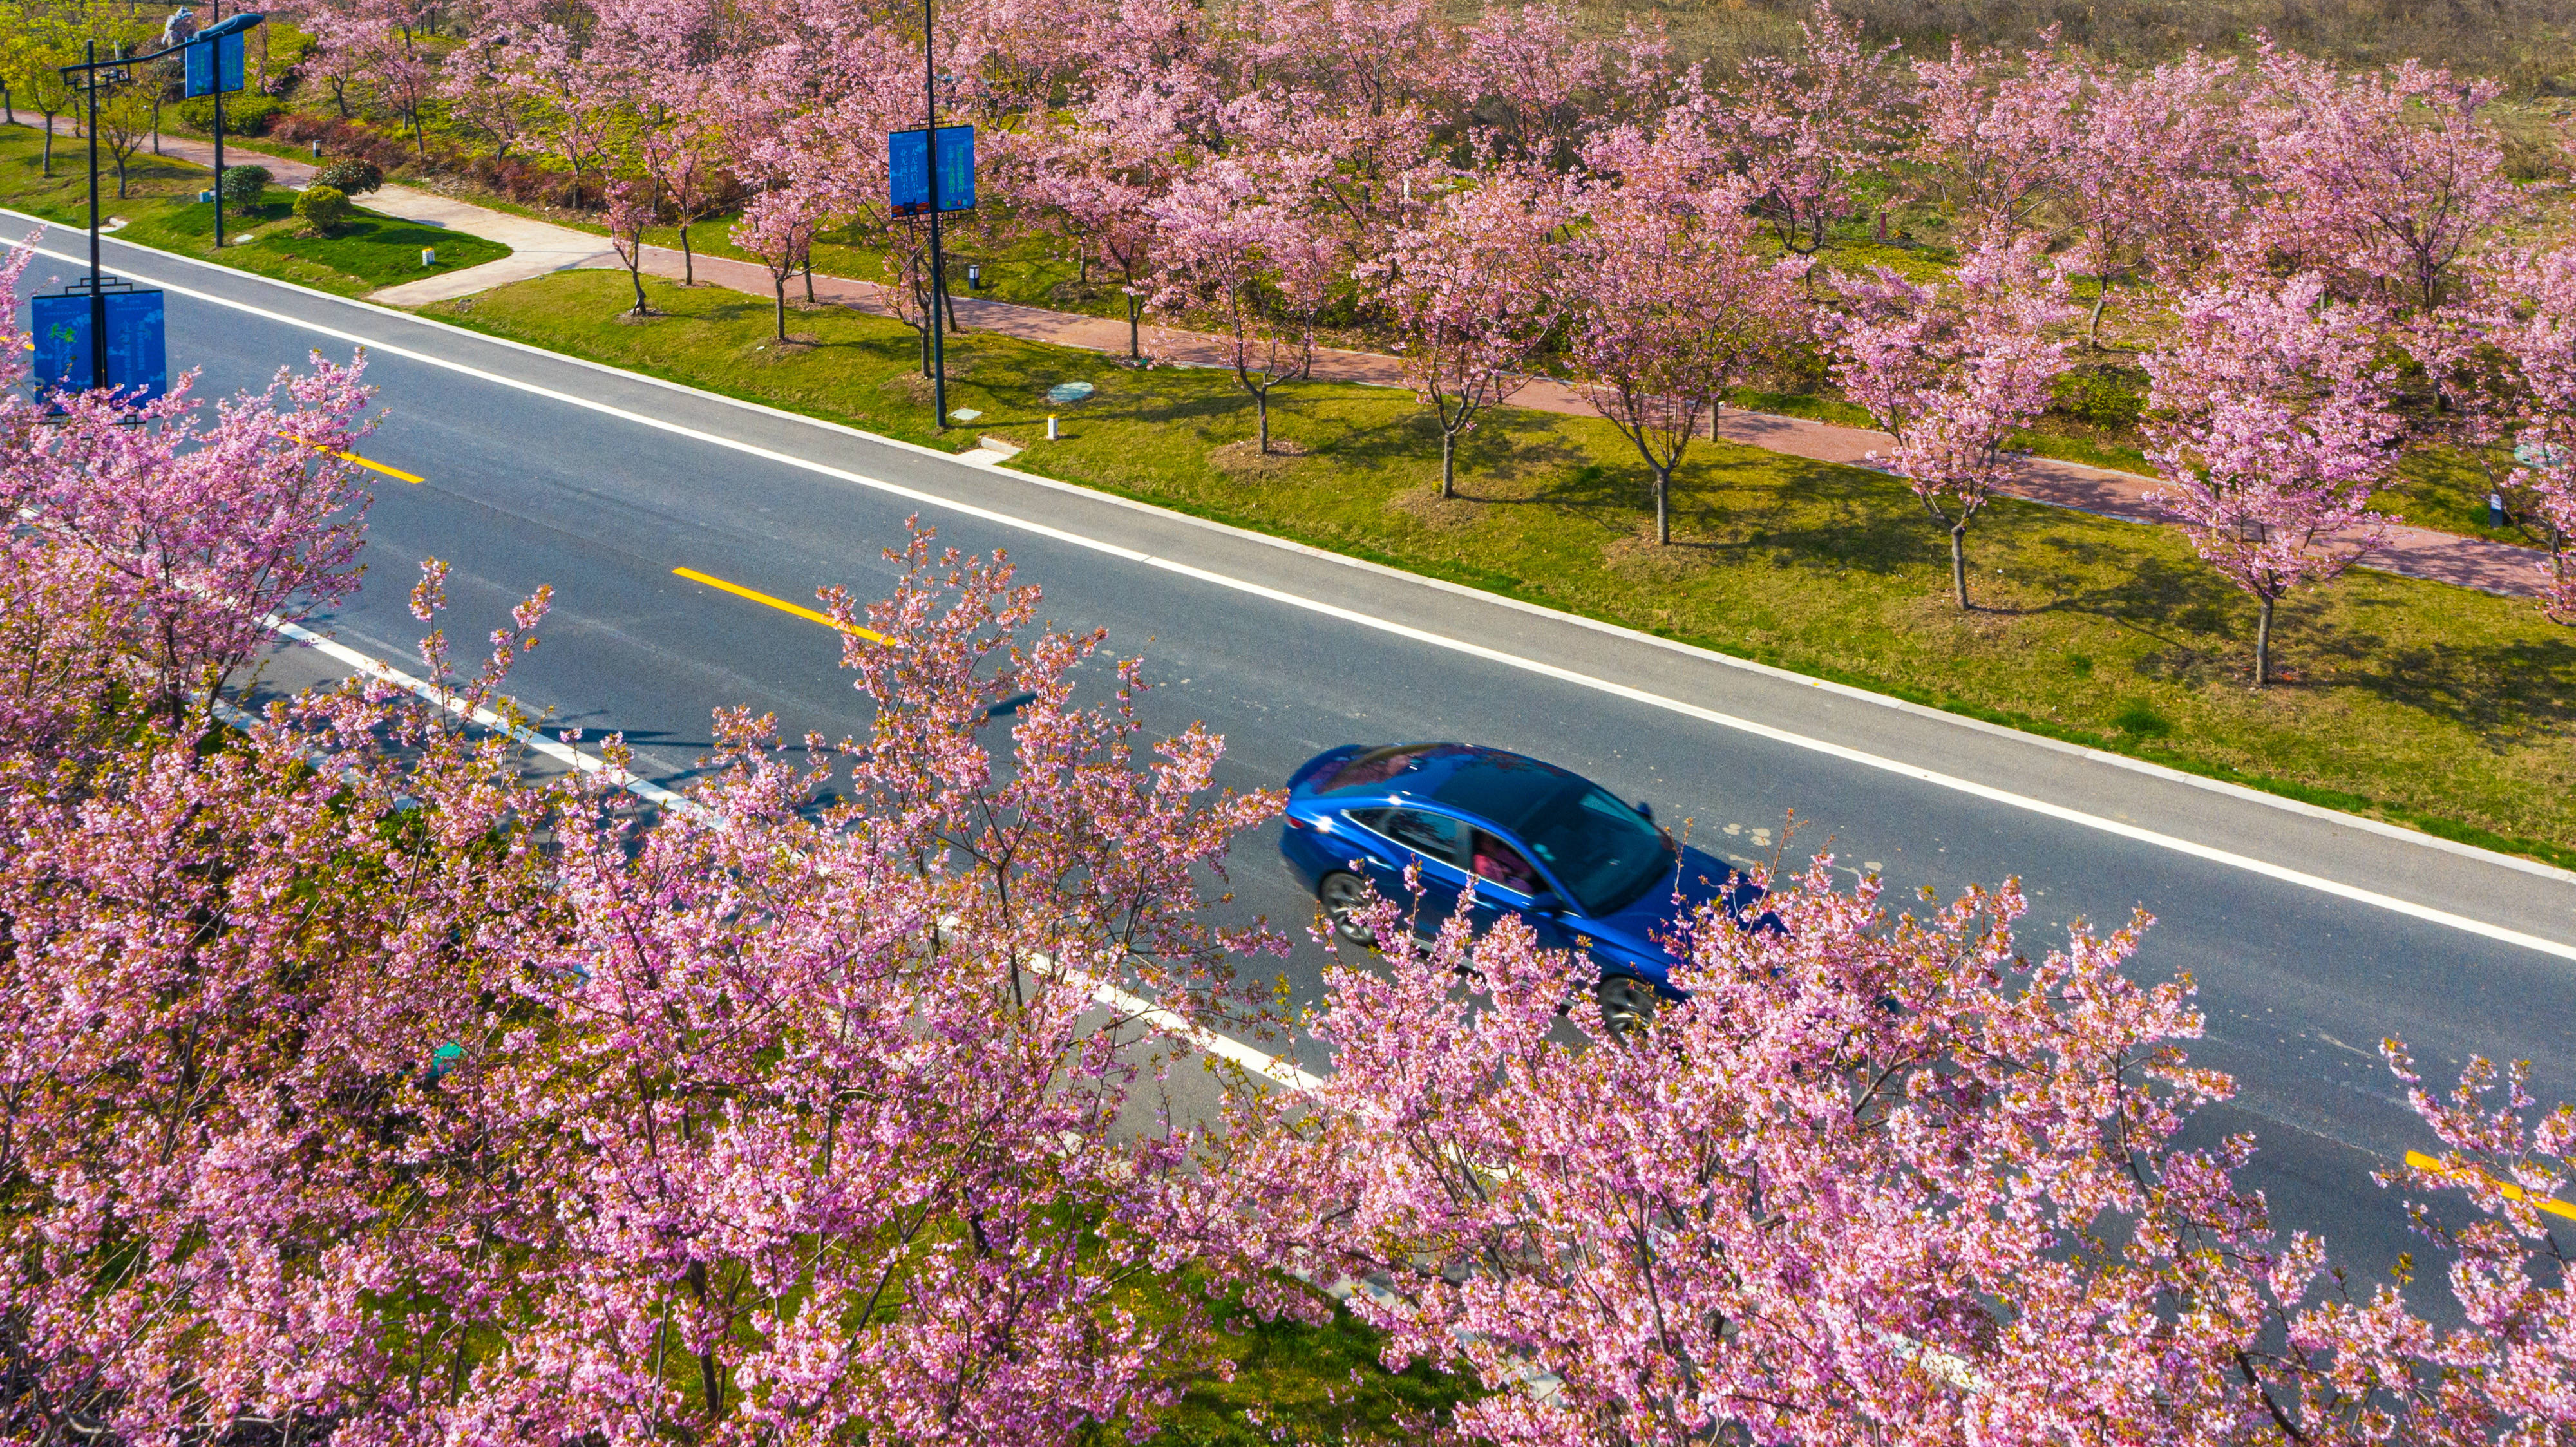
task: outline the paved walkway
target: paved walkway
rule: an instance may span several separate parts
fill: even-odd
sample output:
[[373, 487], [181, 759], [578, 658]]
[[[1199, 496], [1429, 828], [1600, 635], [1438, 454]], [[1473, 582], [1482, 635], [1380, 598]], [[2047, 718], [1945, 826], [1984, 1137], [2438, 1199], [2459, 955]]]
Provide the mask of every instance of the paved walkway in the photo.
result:
[[[614, 265], [614, 252], [604, 237], [477, 206], [420, 189], [388, 184], [359, 199], [367, 210], [428, 227], [451, 230], [508, 246], [512, 254], [487, 263], [431, 275], [374, 292], [369, 299], [410, 307], [484, 291], [504, 284], [604, 260]], [[297, 190], [309, 184], [318, 167], [316, 162], [229, 147], [225, 159], [231, 165], [257, 164], [270, 171], [278, 184]], [[211, 141], [164, 133], [158, 152], [163, 155], [210, 168], [214, 159]], [[69, 116], [55, 121], [57, 137], [78, 134]]]
[[[367, 207], [380, 213], [498, 241], [513, 248], [510, 258], [381, 290], [370, 299], [413, 306], [468, 294], [565, 268], [620, 266], [605, 237], [495, 211], [412, 188], [388, 185], [365, 197]], [[2389, 543], [2367, 566], [2511, 596], [2537, 593], [2547, 555], [2538, 550], [2392, 523]], [[2178, 519], [2145, 499], [2155, 482], [2137, 475], [2051, 459], [2026, 459], [2010, 494], [2034, 501], [2142, 523], [2171, 524]], [[1121, 356], [1129, 350], [1125, 322], [962, 295], [954, 299], [958, 320], [969, 329]], [[1867, 454], [1892, 447], [1892, 438], [1871, 430], [1771, 414], [1730, 411], [1718, 421], [1718, 434], [1739, 443], [1816, 460], [1867, 467]], [[1381, 354], [1321, 348], [1313, 373], [1320, 380], [1403, 387], [1398, 359]], [[701, 253], [693, 264], [698, 281], [766, 297], [773, 291], [770, 276], [759, 265]], [[1158, 359], [1183, 365], [1224, 366], [1224, 345], [1215, 337], [1156, 328], [1150, 346]], [[878, 284], [817, 274], [811, 283], [816, 300], [889, 315]], [[1515, 405], [1570, 415], [1590, 415], [1591, 409], [1570, 386], [1539, 378], [1516, 395]], [[307, 162], [242, 151], [245, 162], [267, 166], [285, 186], [301, 187], [315, 169]], [[676, 249], [647, 247], [644, 270], [672, 280], [682, 275], [682, 257]], [[162, 152], [201, 164], [211, 163], [211, 143], [166, 135]], [[801, 277], [790, 281], [790, 297], [801, 301], [806, 285]]]

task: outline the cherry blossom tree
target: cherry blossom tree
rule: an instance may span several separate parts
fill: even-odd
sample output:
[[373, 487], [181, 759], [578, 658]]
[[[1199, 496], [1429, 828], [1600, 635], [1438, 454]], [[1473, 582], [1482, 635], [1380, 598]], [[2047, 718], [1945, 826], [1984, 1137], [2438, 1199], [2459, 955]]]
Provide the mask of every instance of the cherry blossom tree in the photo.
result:
[[1962, 610], [1970, 609], [1965, 536], [1995, 487], [2011, 479], [2015, 463], [2006, 441], [2046, 409], [2054, 380], [2065, 369], [2065, 344], [2045, 333], [2074, 314], [2061, 281], [2039, 262], [2039, 237], [2026, 235], [2016, 242], [1989, 245], [1962, 263], [1953, 282], [1937, 286], [1911, 282], [1892, 270], [1876, 267], [1868, 278], [1838, 278], [1846, 309], [1822, 314], [1818, 325], [1834, 351], [1833, 371], [1845, 395], [1895, 439], [1885, 464], [1907, 482], [1928, 514], [1949, 535], [1955, 599]]
[[2479, 114], [2499, 93], [2492, 81], [2456, 81], [2448, 72], [2410, 60], [2374, 75], [2342, 77], [2323, 63], [2269, 47], [2260, 56], [2260, 101], [2248, 113], [2256, 137], [2255, 160], [2273, 199], [2262, 222], [2271, 247], [2303, 267], [2329, 275], [2345, 294], [2428, 313], [2448, 300], [2459, 268], [2496, 226], [2516, 213], [2518, 205], [2494, 130]]
[[793, 182], [759, 192], [749, 201], [728, 233], [734, 244], [758, 257], [773, 280], [775, 341], [786, 342], [786, 288], [789, 278], [809, 262], [812, 243], [828, 214], [826, 198]]
[[1195, 96], [1186, 73], [1180, 78], [1104, 87], [1069, 123], [1042, 128], [1030, 137], [1029, 199], [1055, 216], [1074, 241], [1086, 275], [1093, 253], [1117, 270], [1126, 304], [1131, 360], [1141, 361], [1141, 316], [1150, 299], [1153, 251], [1159, 235], [1154, 207], [1166, 197], [1193, 149], [1186, 132]]
[[1811, 257], [1826, 244], [1832, 225], [1854, 213], [1853, 179], [1893, 150], [1898, 140], [1903, 86], [1891, 58], [1900, 48], [1892, 45], [1873, 50], [1862, 43], [1860, 25], [1821, 2], [1800, 25], [1803, 52], [1797, 61], [1761, 56], [1745, 64], [1743, 96], [1733, 107], [1746, 148], [1744, 164], [1753, 181], [1757, 206], [1784, 249]]
[[1271, 452], [1270, 402], [1278, 386], [1311, 375], [1316, 321], [1339, 263], [1338, 246], [1299, 212], [1268, 197], [1248, 171], [1220, 161], [1176, 185], [1151, 211], [1162, 238], [1156, 251], [1156, 308], [1175, 316], [1213, 322], [1226, 348], [1226, 365], [1255, 405], [1259, 451]]
[[[1199, 915], [1199, 882], [1276, 798], [1211, 793], [1220, 742], [1197, 730], [1146, 748], [1134, 712], [1136, 665], [1098, 705], [1071, 696], [1101, 637], [1030, 632], [1037, 599], [1001, 566], [940, 553], [917, 534], [893, 598], [867, 609], [827, 594], [875, 713], [869, 739], [792, 762], [757, 718], [720, 715], [721, 768], [649, 827], [589, 785], [518, 783], [506, 740], [449, 727], [444, 708], [358, 689], [280, 705], [242, 737], [209, 750], [155, 729], [128, 730], [86, 771], [34, 769], [0, 751], [0, 972], [18, 1005], [0, 1025], [0, 1324], [12, 1435], [335, 1436], [648, 1442], [782, 1431], [905, 1443], [1060, 1443], [1170, 1402], [1209, 1340], [1203, 1310], [1127, 1310], [1129, 1284], [1162, 1268], [1186, 1137], [1130, 1125], [1129, 1103], [1193, 1029], [1246, 1023], [1258, 1000], [1227, 971], [1264, 937], [1219, 933]], [[546, 608], [543, 594], [518, 609], [477, 678], [451, 681], [461, 706], [488, 704]], [[1031, 695], [997, 749], [992, 706], [1007, 692]], [[434, 618], [445, 568], [429, 564], [413, 608]], [[423, 646], [429, 676], [450, 683], [443, 636]]]
[[[342, 456], [368, 428], [362, 357], [344, 368], [315, 359], [308, 373], [280, 372], [265, 391], [203, 405], [194, 394], [194, 375], [180, 377], [164, 397], [139, 406], [101, 390], [54, 395], [59, 415], [41, 426], [13, 383], [25, 377], [24, 334], [1, 323], [0, 380], [13, 391], [0, 408], [0, 508], [24, 524], [0, 543], [0, 556], [22, 585], [48, 597], [82, 599], [83, 622], [124, 657], [123, 682], [173, 726], [203, 711], [213, 692], [267, 643], [272, 616], [294, 621], [341, 602], [355, 590], [367, 492], [358, 469]], [[0, 274], [0, 302], [14, 306], [13, 284], [32, 252], [22, 249]], [[42, 657], [21, 657], [17, 672], [50, 665]]]
[[1315, 1278], [1367, 1282], [1350, 1307], [1390, 1336], [1389, 1357], [1468, 1370], [1485, 1392], [1456, 1409], [1461, 1434], [1497, 1443], [2231, 1441], [2255, 1424], [2234, 1391], [2237, 1352], [2268, 1323], [2235, 1299], [2243, 1259], [2271, 1259], [2226, 1185], [2245, 1144], [2202, 1155], [2173, 1143], [2194, 1108], [2229, 1093], [2226, 1077], [2189, 1067], [2176, 1047], [2201, 1031], [2187, 983], [2133, 979], [2144, 916], [2107, 935], [2079, 925], [2040, 959], [2017, 947], [2018, 889], [1973, 890], [1924, 917], [1887, 917], [1874, 879], [1842, 892], [1824, 861], [1765, 902], [1779, 928], [1745, 928], [1714, 905], [1694, 915], [1672, 983], [1690, 997], [1620, 1031], [1562, 1005], [1592, 986], [1589, 959], [1539, 947], [1517, 919], [1476, 937], [1460, 916], [1430, 946], [1416, 945], [1392, 904], [1374, 907], [1384, 957], [1367, 970], [1333, 969], [1315, 1034], [1332, 1053], [1334, 1072], [1296, 1100], [1253, 1102], [1202, 1173], [1210, 1221], [1259, 1220], [1262, 1241]]
[[1777, 355], [1797, 316], [1796, 282], [1805, 262], [1766, 259], [1754, 245], [1748, 187], [1738, 178], [1694, 186], [1685, 162], [1662, 147], [1640, 147], [1615, 186], [1596, 186], [1585, 199], [1587, 226], [1568, 247], [1564, 286], [1580, 305], [1569, 324], [1567, 361], [1586, 401], [1636, 448], [1651, 473], [1657, 541], [1671, 543], [1671, 474], [1704, 424], [1710, 431], [1728, 398]]
[[1453, 101], [1466, 116], [1484, 148], [1505, 161], [1551, 169], [1571, 166], [1608, 98], [1611, 59], [1607, 45], [1581, 32], [1579, 15], [1570, 5], [1535, 3], [1519, 6], [1489, 6], [1460, 33], [1461, 50], [1452, 74]]
[[691, 242], [691, 226], [715, 212], [725, 184], [725, 133], [721, 122], [698, 97], [688, 95], [663, 107], [650, 126], [637, 137], [636, 154], [660, 204], [672, 212], [683, 262], [683, 286], [694, 285], [694, 254]]
[[2477, 330], [2477, 339], [2509, 365], [2492, 392], [2472, 397], [2472, 414], [2505, 423], [2481, 438], [2480, 455], [2509, 449], [2513, 463], [2498, 487], [2510, 492], [2519, 514], [2535, 527], [2548, 551], [2541, 605], [2552, 620], [2576, 625], [2576, 247], [2562, 246], [2545, 250], [2525, 249], [2512, 256], [2499, 277], [2496, 312]]
[[2147, 455], [2164, 485], [2149, 497], [2180, 514], [2197, 553], [2259, 604], [2253, 680], [2258, 688], [2271, 681], [2270, 644], [2275, 607], [2297, 584], [2322, 584], [2385, 543], [2384, 523], [2366, 505], [2395, 462], [2398, 433], [2372, 315], [2350, 304], [2327, 301], [2324, 279], [2308, 273], [2277, 286], [2222, 287], [2189, 295], [2181, 306], [2177, 340], [2144, 359], [2151, 379]]
[[2072, 237], [2067, 257], [2072, 270], [2093, 278], [2097, 289], [2088, 324], [2088, 342], [2099, 350], [2103, 316], [2115, 284], [2145, 276], [2170, 284], [2188, 278], [2226, 252], [2245, 226], [2245, 199], [2236, 179], [2244, 168], [2246, 144], [2234, 62], [2194, 53], [2141, 74], [2124, 75], [2105, 67], [2094, 70], [2084, 108], [2052, 186]]
[[1505, 404], [1527, 380], [1535, 355], [1556, 330], [1563, 310], [1556, 265], [1565, 216], [1549, 182], [1517, 171], [1496, 171], [1471, 188], [1443, 198], [1423, 224], [1397, 236], [1378, 274], [1390, 285], [1406, 374], [1420, 400], [1434, 408], [1441, 435], [1441, 497], [1454, 495], [1456, 444], [1488, 407]]
[[608, 204], [605, 218], [614, 251], [629, 273], [636, 301], [629, 315], [642, 319], [648, 312], [649, 306], [641, 275], [645, 231], [656, 219], [654, 211], [645, 198], [643, 187], [631, 179], [619, 178], [611, 181], [607, 196]]
[[1971, 55], [1956, 38], [1946, 61], [1919, 61], [1914, 65], [1920, 121], [1912, 154], [1951, 213], [1966, 222], [1964, 233], [1976, 244], [2011, 239], [2038, 221], [2074, 146], [2085, 76], [2082, 66], [2058, 50], [2054, 28], [2017, 62], [1992, 50]]

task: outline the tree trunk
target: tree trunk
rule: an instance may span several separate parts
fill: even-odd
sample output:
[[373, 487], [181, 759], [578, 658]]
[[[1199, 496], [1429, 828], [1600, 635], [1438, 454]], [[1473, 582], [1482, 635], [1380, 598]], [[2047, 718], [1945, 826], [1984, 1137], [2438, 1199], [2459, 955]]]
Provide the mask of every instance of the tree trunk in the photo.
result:
[[1456, 434], [1444, 428], [1442, 435], [1442, 467], [1440, 495], [1444, 499], [1454, 497], [1454, 461]]
[[2109, 293], [2109, 287], [2106, 279], [2101, 284], [2091, 311], [2088, 336], [2090, 349], [2098, 352], [2102, 349], [2099, 338], [2101, 324]]
[[5, 111], [6, 122], [13, 125], [17, 123], [14, 108], [14, 95], [10, 88], [5, 85], [0, 85], [0, 111]]
[[635, 294], [635, 305], [632, 314], [641, 317], [647, 313], [648, 307], [646, 293], [641, 281], [640, 268], [640, 245], [639, 243], [638, 262], [629, 268]]
[[2275, 605], [2275, 600], [2264, 596], [2260, 600], [2255, 655], [2255, 681], [2258, 688], [2269, 684], [2268, 650]]
[[1131, 360], [1141, 361], [1141, 350], [1139, 333], [1140, 327], [1141, 299], [1132, 293], [1127, 296], [1127, 306], [1130, 325]]
[[43, 144], [42, 174], [44, 178], [50, 179], [52, 175], [51, 167], [54, 139], [54, 114], [48, 113], [45, 117]]
[[115, 156], [118, 180], [116, 197], [120, 200], [127, 199], [128, 189], [127, 162], [124, 154], [115, 150], [112, 145], [111, 149]]
[[1965, 612], [1972, 608], [1968, 591], [1964, 541], [1968, 524], [1963, 520], [1951, 526], [1950, 536], [1955, 595], [1958, 607]]
[[1654, 505], [1658, 546], [1668, 546], [1671, 542], [1669, 497], [1671, 468], [1667, 466], [1654, 467]]
[[783, 343], [787, 340], [785, 308], [786, 275], [782, 272], [774, 274], [776, 341]]
[[816, 304], [814, 288], [812, 261], [809, 253], [804, 259], [803, 268], [803, 278], [806, 303], [810, 306]]
[[1271, 450], [1270, 430], [1268, 425], [1267, 402], [1267, 387], [1254, 392], [1258, 424], [1259, 451], [1266, 456]]
[[694, 286], [693, 267], [693, 255], [691, 249], [688, 225], [684, 222], [679, 228], [679, 239], [684, 261], [684, 286]]

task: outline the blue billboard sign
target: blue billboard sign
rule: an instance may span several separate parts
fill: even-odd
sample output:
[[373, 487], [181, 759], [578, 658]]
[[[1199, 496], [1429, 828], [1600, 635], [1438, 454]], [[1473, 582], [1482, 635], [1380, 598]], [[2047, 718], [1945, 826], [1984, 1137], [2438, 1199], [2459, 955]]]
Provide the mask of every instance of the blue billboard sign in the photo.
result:
[[[928, 130], [889, 132], [889, 200], [892, 213], [905, 216], [923, 214], [932, 210], [929, 168], [931, 144]], [[938, 127], [936, 145], [939, 174], [937, 209], [944, 213], [974, 208], [974, 126]]]
[[[167, 393], [164, 295], [158, 290], [115, 290], [104, 293], [106, 320], [106, 354], [109, 384], [121, 403], [131, 405], [156, 399]], [[30, 298], [35, 382], [46, 390], [87, 391], [94, 385], [91, 297], [87, 290]]]
[[236, 32], [190, 41], [183, 50], [185, 95], [190, 98], [237, 92], [245, 88], [244, 32]]

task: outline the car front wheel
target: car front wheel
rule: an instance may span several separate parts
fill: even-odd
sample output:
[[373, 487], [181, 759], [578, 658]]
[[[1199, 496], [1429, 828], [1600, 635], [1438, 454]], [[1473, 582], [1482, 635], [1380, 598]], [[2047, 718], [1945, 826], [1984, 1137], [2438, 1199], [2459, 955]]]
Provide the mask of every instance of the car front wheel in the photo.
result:
[[1345, 872], [1333, 872], [1323, 877], [1318, 886], [1319, 901], [1337, 937], [1343, 941], [1362, 946], [1374, 946], [1374, 934], [1356, 917], [1370, 902], [1370, 893], [1366, 884], [1355, 875]]

